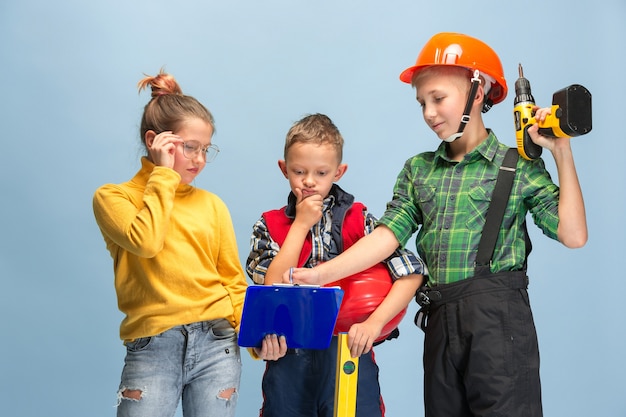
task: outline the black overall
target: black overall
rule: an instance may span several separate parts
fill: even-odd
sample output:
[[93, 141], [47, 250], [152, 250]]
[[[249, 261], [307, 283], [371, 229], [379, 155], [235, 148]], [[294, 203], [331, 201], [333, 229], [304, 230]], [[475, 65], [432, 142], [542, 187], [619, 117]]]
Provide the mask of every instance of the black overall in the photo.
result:
[[475, 276], [455, 283], [421, 288], [415, 299], [422, 307], [415, 321], [425, 332], [423, 364], [424, 368], [425, 417], [542, 417], [538, 343], [527, 291], [528, 279], [525, 270], [491, 273], [489, 266], [502, 217], [510, 191], [509, 179], [511, 184], [518, 155], [507, 155], [501, 169], [479, 248]]

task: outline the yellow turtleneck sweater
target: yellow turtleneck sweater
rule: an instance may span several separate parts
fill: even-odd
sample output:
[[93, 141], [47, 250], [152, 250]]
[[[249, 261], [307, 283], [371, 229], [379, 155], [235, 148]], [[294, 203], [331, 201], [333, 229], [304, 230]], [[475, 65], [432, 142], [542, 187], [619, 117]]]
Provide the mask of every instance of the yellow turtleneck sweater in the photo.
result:
[[239, 258], [235, 235], [229, 211], [221, 199], [213, 194], [189, 185], [180, 184], [180, 175], [171, 169], [154, 165], [148, 160], [142, 157], [142, 169], [129, 181], [118, 185], [108, 184], [101, 187], [94, 194], [93, 205], [96, 220], [113, 260], [115, 283], [119, 309], [126, 315], [119, 328], [122, 341], [156, 335], [174, 326], [225, 317], [238, 331], [247, 284]]

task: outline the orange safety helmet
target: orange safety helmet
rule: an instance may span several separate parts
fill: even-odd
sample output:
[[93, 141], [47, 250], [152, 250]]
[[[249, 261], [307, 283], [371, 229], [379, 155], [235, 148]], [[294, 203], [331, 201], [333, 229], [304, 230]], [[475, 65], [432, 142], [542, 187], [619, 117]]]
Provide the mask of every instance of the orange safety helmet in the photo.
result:
[[[350, 328], [353, 324], [365, 321], [370, 315], [382, 302], [389, 292], [393, 284], [393, 281], [387, 268], [384, 264], [380, 263], [371, 268], [356, 274], [326, 285], [327, 287], [336, 286], [340, 286], [344, 290], [344, 295], [336, 323], [334, 333], [348, 332]], [[380, 335], [375, 341], [376, 342], [386, 339], [399, 324], [406, 313], [406, 307], [387, 323], [383, 328]]]
[[437, 65], [449, 65], [463, 67], [472, 71], [479, 70], [482, 75], [490, 77], [491, 85], [486, 95], [486, 101], [489, 101], [488, 106], [502, 102], [506, 97], [508, 90], [501, 62], [498, 56], [493, 49], [483, 42], [470, 36], [458, 33], [443, 32], [435, 35], [425, 44], [417, 58], [415, 65], [404, 70], [400, 75], [400, 80], [406, 83], [411, 83], [415, 73], [427, 67]]

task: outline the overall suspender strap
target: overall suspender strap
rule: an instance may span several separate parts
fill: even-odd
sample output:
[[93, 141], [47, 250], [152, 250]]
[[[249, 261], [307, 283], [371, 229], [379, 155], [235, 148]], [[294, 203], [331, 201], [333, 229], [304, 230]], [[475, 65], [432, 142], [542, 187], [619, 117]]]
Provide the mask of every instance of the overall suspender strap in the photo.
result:
[[516, 148], [510, 148], [507, 152], [501, 165], [494, 190], [492, 195], [492, 199], [486, 215], [486, 219], [478, 249], [476, 260], [476, 270], [486, 267], [488, 271], [501, 225], [512, 187], [518, 159], [518, 152]]
[[[468, 295], [464, 285], [469, 283], [477, 284], [479, 291], [489, 291], [490, 287], [501, 288], [504, 282], [511, 288], [526, 288], [528, 281], [525, 271], [516, 271], [493, 275], [488, 278], [476, 278], [487, 276], [490, 272], [490, 265], [495, 246], [511, 191], [516, 169], [519, 153], [516, 148], [509, 148], [500, 167], [489, 208], [486, 214], [486, 219], [477, 253], [474, 277], [448, 285], [445, 290], [439, 288], [429, 289], [420, 288], [416, 294], [416, 301], [421, 307], [414, 319], [414, 323], [424, 331], [426, 327], [430, 308], [442, 300], [450, 301]], [[526, 231], [527, 256], [529, 252], [529, 241]]]

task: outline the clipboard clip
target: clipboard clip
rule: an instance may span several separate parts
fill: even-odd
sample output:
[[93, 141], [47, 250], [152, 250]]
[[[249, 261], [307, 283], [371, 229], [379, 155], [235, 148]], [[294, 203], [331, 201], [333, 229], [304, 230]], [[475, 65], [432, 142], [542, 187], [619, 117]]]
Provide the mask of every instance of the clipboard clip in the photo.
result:
[[322, 287], [320, 285], [310, 284], [297, 284], [279, 283], [274, 283], [273, 286], [282, 287], [294, 287], [313, 288], [318, 288]]

